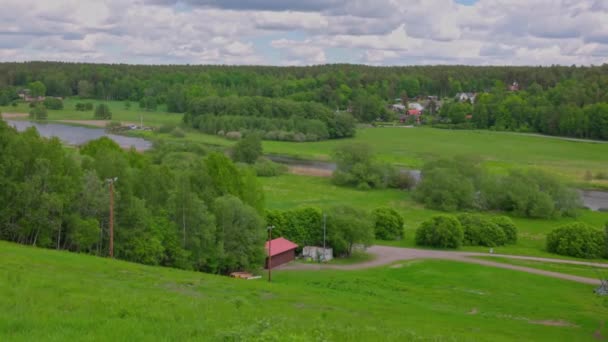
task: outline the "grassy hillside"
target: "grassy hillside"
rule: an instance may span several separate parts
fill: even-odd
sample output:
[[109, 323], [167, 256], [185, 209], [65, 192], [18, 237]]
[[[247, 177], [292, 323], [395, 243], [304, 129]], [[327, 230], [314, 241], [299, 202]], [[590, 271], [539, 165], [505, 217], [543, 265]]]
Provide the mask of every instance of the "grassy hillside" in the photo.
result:
[[275, 272], [275, 283], [269, 284], [262, 280], [248, 281], [171, 269], [144, 266], [83, 255], [32, 248], [0, 242], [0, 341], [56, 340], [224, 340], [297, 341], [320, 340], [336, 341], [353, 340], [364, 341], [380, 339], [390, 341], [418, 340], [483, 341], [533, 340], [560, 341], [591, 340], [594, 333], [608, 336], [608, 327], [603, 322], [608, 315], [608, 299], [592, 295], [592, 286], [513, 271], [459, 263], [435, 261], [409, 261], [387, 267], [362, 271]]

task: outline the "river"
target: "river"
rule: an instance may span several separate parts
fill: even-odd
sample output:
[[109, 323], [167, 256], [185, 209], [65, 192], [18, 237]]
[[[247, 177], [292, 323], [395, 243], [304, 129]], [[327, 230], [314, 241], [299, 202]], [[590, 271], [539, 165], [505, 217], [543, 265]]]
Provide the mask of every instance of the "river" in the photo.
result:
[[35, 127], [41, 136], [46, 137], [57, 137], [66, 144], [77, 146], [99, 138], [105, 136], [113, 140], [123, 148], [129, 148], [133, 147], [139, 151], [144, 151], [152, 148], [152, 143], [144, 139], [111, 134], [106, 133], [104, 129], [75, 126], [52, 123], [40, 123], [28, 121], [10, 120], [5, 120], [9, 125], [14, 127], [19, 131], [23, 131], [30, 127]]

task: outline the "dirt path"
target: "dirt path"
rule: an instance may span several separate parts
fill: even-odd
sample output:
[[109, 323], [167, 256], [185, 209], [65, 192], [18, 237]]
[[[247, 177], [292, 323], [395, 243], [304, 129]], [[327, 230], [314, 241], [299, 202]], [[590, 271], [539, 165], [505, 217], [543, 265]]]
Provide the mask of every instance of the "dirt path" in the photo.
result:
[[0, 116], [5, 119], [11, 119], [20, 118], [29, 117], [29, 114], [25, 113], [1, 113]]
[[542, 270], [528, 267], [513, 265], [481, 259], [472, 258], [478, 256], [487, 256], [536, 261], [600, 267], [608, 269], [608, 264], [570, 260], [535, 257], [469, 252], [454, 252], [382, 246], [372, 246], [366, 251], [375, 257], [373, 260], [357, 264], [347, 265], [331, 265], [294, 263], [281, 266], [277, 269], [286, 270], [313, 270], [328, 269], [351, 270], [368, 268], [385, 265], [399, 261], [418, 259], [431, 259], [448, 260], [471, 263], [493, 267], [515, 270], [588, 284], [599, 285], [600, 281], [596, 279]]

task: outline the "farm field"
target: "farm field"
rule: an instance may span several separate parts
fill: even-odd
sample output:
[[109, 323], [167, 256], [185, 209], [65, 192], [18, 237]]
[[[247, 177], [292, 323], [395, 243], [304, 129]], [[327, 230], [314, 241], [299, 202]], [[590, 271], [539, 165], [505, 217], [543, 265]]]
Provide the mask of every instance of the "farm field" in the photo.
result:
[[[64, 100], [64, 109], [58, 110], [48, 110], [48, 120], [52, 121], [59, 120], [95, 120], [93, 116], [93, 110], [85, 111], [79, 111], [75, 110], [76, 103], [92, 103], [96, 105], [100, 103], [104, 103], [108, 105], [112, 114], [112, 121], [131, 122], [140, 124], [140, 115], [143, 115], [144, 125], [157, 127], [163, 124], [177, 124], [181, 122], [182, 118], [182, 114], [170, 113], [166, 112], [164, 108], [160, 107], [155, 111], [147, 111], [139, 108], [138, 102], [130, 102], [130, 109], [125, 107], [125, 101], [113, 101], [85, 100], [69, 98]], [[0, 112], [13, 113], [28, 113], [30, 109], [27, 103], [21, 103], [16, 107], [8, 106], [0, 107]]]
[[13, 341], [114, 339], [303, 341], [308, 340], [373, 340], [402, 341], [406, 340], [499, 341], [515, 340], [556, 341], [589, 340], [607, 335], [608, 299], [592, 295], [593, 286], [514, 271], [454, 262], [416, 260], [363, 271], [275, 271], [272, 285], [263, 280], [249, 281], [159, 267], [151, 267], [79, 254], [40, 249], [0, 242], [0, 339]]
[[[422, 222], [435, 215], [447, 213], [426, 209], [412, 199], [409, 192], [392, 189], [362, 191], [351, 188], [335, 186], [326, 178], [286, 174], [278, 177], [259, 178], [263, 185], [265, 192], [267, 208], [284, 210], [301, 206], [313, 206], [324, 208], [334, 205], [349, 205], [370, 211], [381, 206], [386, 206], [394, 208], [403, 216], [405, 223], [405, 238], [400, 241], [376, 241], [377, 244], [406, 247], [413, 247], [415, 231]], [[608, 220], [608, 213], [582, 210], [580, 216], [575, 218], [544, 219], [533, 219], [517, 217], [512, 217], [519, 229], [519, 240], [517, 244], [493, 248], [498, 253], [528, 255], [548, 257], [556, 257], [556, 255], [545, 252], [545, 235], [552, 230], [567, 223], [576, 222], [584, 222], [598, 228], [603, 227]], [[463, 250], [488, 252], [486, 247], [462, 247]], [[482, 215], [496, 215], [490, 212]]]

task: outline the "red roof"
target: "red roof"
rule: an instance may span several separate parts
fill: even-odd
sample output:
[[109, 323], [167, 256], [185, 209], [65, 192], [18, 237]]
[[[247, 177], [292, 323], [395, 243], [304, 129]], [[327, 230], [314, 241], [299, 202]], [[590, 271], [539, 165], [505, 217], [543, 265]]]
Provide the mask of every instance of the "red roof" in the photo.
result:
[[[288, 240], [281, 237], [276, 239], [271, 240], [271, 256], [275, 256], [277, 255], [296, 248], [298, 247], [298, 245]], [[269, 242], [267, 241], [265, 245], [266, 250], [268, 255], [268, 250]]]
[[409, 115], [420, 115], [421, 113], [421, 111], [416, 109], [411, 109], [407, 111]]

